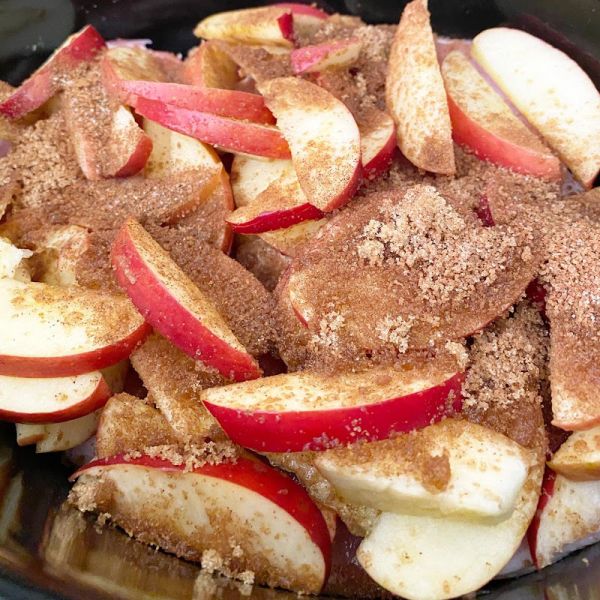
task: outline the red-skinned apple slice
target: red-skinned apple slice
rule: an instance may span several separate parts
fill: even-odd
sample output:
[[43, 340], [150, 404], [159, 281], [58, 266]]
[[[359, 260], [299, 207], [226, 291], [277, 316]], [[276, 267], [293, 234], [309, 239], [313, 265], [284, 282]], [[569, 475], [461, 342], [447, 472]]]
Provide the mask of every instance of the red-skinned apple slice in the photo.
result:
[[597, 426], [588, 430], [574, 432], [560, 447], [554, 454], [548, 464], [551, 469], [569, 479], [579, 481], [600, 480], [600, 427]]
[[501, 97], [485, 80], [465, 55], [459, 51], [453, 51], [447, 55], [441, 67], [448, 98], [448, 106], [452, 123], [452, 131], [455, 142], [472, 150], [478, 157], [523, 174], [549, 179], [561, 179], [560, 162], [535, 134], [528, 129], [513, 113]]
[[289, 158], [290, 154], [288, 144], [277, 128], [271, 126], [231, 119], [210, 113], [185, 109], [174, 106], [155, 100], [139, 98], [136, 104], [136, 112], [173, 130], [200, 140], [206, 143], [217, 145], [232, 152], [238, 152], [270, 158]]
[[472, 46], [472, 55], [499, 87], [556, 152], [584, 186], [591, 188], [600, 168], [600, 94], [589, 77], [578, 64], [562, 52], [543, 41], [523, 31], [501, 27], [486, 30], [474, 38]]
[[228, 54], [222, 51], [215, 42], [203, 41], [201, 45], [191, 50], [184, 61], [183, 76], [184, 82], [195, 86], [217, 88], [228, 90], [234, 90], [239, 80], [237, 63], [231, 59]]
[[352, 64], [358, 59], [362, 46], [362, 42], [356, 38], [348, 38], [350, 39], [339, 40], [313, 45], [305, 46], [292, 51], [290, 57], [293, 72], [298, 75], [304, 73], [317, 72], [324, 69], [333, 68], [341, 68], [346, 67]]
[[233, 160], [230, 173], [231, 177], [231, 184], [236, 208], [245, 206], [254, 201], [268, 186], [286, 173], [290, 167], [290, 163], [289, 159], [272, 159], [268, 160], [255, 158], [243, 155], [236, 155]]
[[77, 375], [110, 366], [128, 357], [132, 351], [147, 335], [149, 328], [127, 298], [119, 295], [76, 288], [61, 288], [40, 283], [23, 283], [3, 278], [0, 282], [0, 315], [2, 335], [0, 342], [0, 374], [23, 377], [59, 377]]
[[287, 7], [267, 6], [268, 7], [252, 8], [216, 13], [200, 21], [194, 29], [194, 35], [207, 40], [216, 39], [231, 42], [238, 42], [253, 45], [259, 44], [289, 47], [293, 46], [293, 18], [291, 9]]
[[[156, 543], [165, 550], [191, 560], [201, 561], [204, 551], [212, 550], [233, 564], [238, 572], [249, 570], [254, 572], [255, 582], [310, 593], [318, 593], [326, 582], [330, 566], [331, 542], [328, 528], [321, 512], [302, 487], [285, 475], [257, 460], [239, 456], [234, 462], [206, 463], [189, 470], [183, 465], [175, 465], [164, 459], [145, 456], [127, 461], [122, 455], [87, 464], [72, 477], [77, 479], [72, 496], [81, 498], [81, 508], [85, 510], [84, 495], [93, 499], [97, 510], [103, 511], [102, 493], [109, 501], [112, 520], [134, 535], [144, 535], [144, 541]], [[151, 513], [154, 527], [147, 531], [146, 518]], [[151, 489], [162, 490], [160, 494], [152, 493]]]
[[382, 513], [369, 533], [361, 543], [357, 551], [358, 561], [372, 578], [385, 589], [402, 597], [416, 600], [435, 599], [443, 600], [458, 597], [478, 590], [502, 570], [520, 546], [522, 539], [535, 512], [544, 468], [537, 464], [531, 469], [528, 480], [522, 489], [513, 512], [509, 517], [499, 522], [479, 522], [474, 520], [388, 513]]
[[374, 179], [389, 169], [397, 147], [396, 138], [396, 129], [393, 119], [386, 113], [372, 106], [356, 117], [361, 139], [361, 158], [363, 169], [363, 176], [368, 180]]
[[120, 230], [113, 244], [112, 259], [118, 281], [151, 325], [187, 354], [217, 369], [226, 377], [236, 381], [260, 377], [260, 370], [256, 362], [236, 338], [208, 298], [199, 290], [160, 246], [135, 220], [129, 219]]
[[265, 97], [266, 103], [276, 117], [278, 125], [290, 146], [293, 164], [300, 184], [309, 202], [324, 212], [334, 210], [349, 201], [356, 191], [361, 176], [360, 134], [354, 118], [346, 106], [326, 90], [308, 81], [291, 77], [275, 78], [258, 86]]
[[434, 361], [424, 364], [417, 364], [403, 371], [384, 367], [361, 373], [342, 373], [330, 376], [322, 375], [309, 371], [279, 375], [241, 384], [208, 389], [202, 393], [202, 401], [233, 441], [247, 448], [267, 452], [318, 450], [359, 440], [373, 440], [386, 439], [393, 433], [421, 428], [455, 410], [460, 410], [462, 374], [450, 371], [447, 363]]
[[528, 538], [531, 554], [538, 570], [559, 560], [569, 553], [600, 540], [600, 481], [572, 481], [561, 475], [547, 470], [536, 514], [528, 531]]
[[4, 376], [0, 375], [0, 418], [10, 422], [33, 423], [44, 423], [68, 421], [90, 413], [103, 406], [111, 395], [111, 390], [100, 371], [71, 377], [53, 378], [27, 378]]
[[405, 7], [392, 44], [386, 82], [386, 104], [396, 124], [398, 145], [406, 158], [419, 168], [436, 173], [451, 174], [455, 173], [455, 164], [451, 125], [444, 86], [438, 63], [426, 0], [414, 0]]
[[18, 446], [25, 446], [34, 444], [43, 439], [45, 434], [44, 424], [24, 423], [16, 423], [16, 440]]
[[78, 63], [91, 60], [99, 51], [105, 47], [105, 42], [98, 32], [91, 25], [86, 25], [82, 30], [68, 38], [58, 50], [37, 70], [11, 95], [0, 104], [0, 113], [11, 118], [19, 118], [38, 108], [54, 95], [57, 89], [55, 82], [55, 77], [61, 70], [74, 68]]

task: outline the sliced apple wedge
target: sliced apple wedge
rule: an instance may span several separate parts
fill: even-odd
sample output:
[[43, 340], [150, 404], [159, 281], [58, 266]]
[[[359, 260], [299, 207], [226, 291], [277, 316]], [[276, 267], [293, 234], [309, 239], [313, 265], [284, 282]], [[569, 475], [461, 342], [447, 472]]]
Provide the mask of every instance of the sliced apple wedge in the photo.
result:
[[264, 96], [267, 105], [276, 117], [278, 125], [289, 144], [296, 173], [301, 186], [311, 204], [326, 212], [333, 210], [350, 200], [356, 191], [361, 176], [360, 135], [356, 121], [345, 105], [326, 90], [308, 81], [291, 77], [275, 78], [258, 86]]
[[81, 374], [112, 365], [126, 358], [148, 333], [150, 328], [133, 307], [129, 300], [123, 296], [78, 288], [62, 288], [39, 283], [24, 283], [6, 279], [0, 279], [0, 374], [21, 377], [61, 377]]
[[341, 373], [329, 376], [308, 371], [278, 375], [240, 384], [208, 389], [201, 393], [202, 401], [232, 440], [245, 447], [264, 452], [290, 452], [308, 450], [320, 450], [355, 441], [387, 439], [392, 433], [419, 429], [460, 408], [462, 375], [445, 360], [434, 360], [426, 363], [405, 363], [406, 370], [381, 367], [369, 371], [356, 373]]
[[262, 239], [285, 256], [293, 257], [297, 255], [302, 247], [313, 238], [322, 227], [327, 223], [327, 218], [315, 220], [306, 220], [292, 226], [277, 230], [266, 232], [259, 234]]
[[516, 503], [515, 509], [509, 517], [499, 522], [481, 522], [456, 518], [384, 513], [378, 518], [372, 530], [362, 542], [357, 551], [358, 562], [376, 582], [390, 592], [411, 600], [442, 600], [458, 597], [478, 590], [503, 569], [518, 548], [536, 509], [544, 467], [538, 465], [533, 467]]
[[22, 117], [41, 106], [54, 95], [57, 90], [56, 78], [61, 71], [72, 69], [79, 63], [93, 59], [96, 54], [105, 47], [105, 42], [95, 28], [87, 24], [83, 29], [69, 37], [50, 57], [42, 66], [38, 69], [7, 98], [0, 103], [0, 113], [10, 118], [14, 119]]
[[543, 41], [523, 31], [506, 28], [494, 28], [482, 32], [473, 39], [472, 55], [519, 110], [558, 154], [580, 182], [586, 187], [591, 187], [600, 169], [600, 94], [589, 77], [578, 64], [562, 52]]
[[200, 21], [194, 30], [194, 35], [208, 40], [215, 39], [246, 44], [283, 46], [292, 48], [293, 44], [293, 18], [291, 9], [285, 6], [266, 6], [268, 7], [253, 8], [216, 13]]
[[361, 139], [361, 158], [363, 169], [363, 176], [371, 181], [389, 169], [397, 147], [396, 138], [396, 128], [393, 119], [386, 113], [374, 107], [361, 111], [357, 118], [357, 122]]
[[354, 38], [348, 38], [349, 39], [336, 40], [313, 45], [305, 46], [292, 51], [290, 57], [292, 68], [295, 74], [309, 73], [331, 68], [343, 68], [353, 64], [358, 58], [360, 54], [362, 46], [361, 40]]
[[100, 371], [70, 377], [50, 378], [27, 378], [4, 376], [0, 375], [0, 418], [10, 422], [33, 423], [44, 423], [68, 421], [92, 412], [104, 405], [111, 395], [111, 390]]
[[233, 194], [236, 208], [242, 207], [251, 203], [272, 183], [294, 168], [289, 159], [260, 159], [242, 155], [235, 155], [232, 163], [230, 176]]
[[554, 454], [548, 464], [552, 470], [569, 479], [579, 481], [600, 480], [600, 427], [597, 426], [588, 430], [574, 432], [560, 447]]
[[315, 466], [332, 484], [343, 499], [352, 504], [363, 505], [387, 512], [411, 514], [429, 514], [440, 517], [451, 516], [479, 519], [497, 519], [508, 516], [514, 508], [533, 461], [533, 454], [505, 436], [484, 427], [462, 420], [447, 419], [419, 431], [385, 440], [336, 449], [320, 453], [315, 458]]
[[112, 260], [118, 282], [122, 286], [138, 309], [153, 327], [190, 356], [215, 368], [226, 377], [236, 381], [260, 377], [260, 370], [256, 362], [236, 338], [213, 305], [142, 226], [133, 219], [128, 219], [117, 235], [112, 248]]
[[254, 583], [286, 588], [305, 593], [318, 593], [327, 579], [330, 565], [331, 541], [324, 517], [303, 488], [287, 476], [257, 460], [241, 457], [229, 461], [208, 455], [204, 463], [189, 469], [184, 464], [176, 465], [164, 459], [144, 456], [126, 462], [122, 455], [89, 463], [72, 477], [77, 479], [72, 494], [73, 501], [82, 509], [109, 513], [113, 521], [131, 534], [189, 560], [208, 563], [210, 556], [217, 555], [233, 573], [254, 572]]
[[57, 423], [50, 423], [44, 424], [44, 437], [36, 443], [36, 453], [60, 452], [65, 451], [78, 446], [90, 438], [96, 432], [101, 411], [99, 410], [73, 420]]
[[456, 50], [447, 55], [441, 67], [448, 98], [453, 137], [456, 143], [467, 147], [480, 158], [523, 174], [549, 179], [561, 179], [560, 161], [538, 137], [516, 117], [501, 97], [484, 79], [463, 52]]
[[0, 279], [5, 277], [12, 278], [21, 279], [26, 270], [23, 260], [31, 257], [33, 253], [29, 250], [19, 248], [5, 238], [0, 237]]
[[232, 152], [237, 152], [269, 158], [289, 158], [290, 154], [288, 144], [278, 129], [272, 126], [231, 119], [210, 113], [185, 109], [170, 105], [160, 101], [147, 99], [139, 97], [136, 103], [136, 112], [143, 116], [175, 131], [198, 139], [206, 143], [213, 144]]
[[44, 424], [36, 423], [15, 423], [16, 431], [16, 437], [17, 445], [21, 447], [34, 444], [43, 439], [45, 435], [45, 431]]
[[204, 41], [197, 47], [192, 49], [184, 61], [183, 74], [184, 82], [195, 86], [217, 88], [227, 90], [235, 89], [239, 80], [237, 63], [225, 52], [220, 49], [214, 42]]
[[392, 44], [386, 81], [386, 101], [388, 109], [396, 124], [398, 146], [406, 158], [417, 167], [434, 173], [451, 174], [455, 173], [455, 164], [451, 124], [443, 81], [437, 59], [436, 50], [426, 0], [414, 0], [405, 7]]

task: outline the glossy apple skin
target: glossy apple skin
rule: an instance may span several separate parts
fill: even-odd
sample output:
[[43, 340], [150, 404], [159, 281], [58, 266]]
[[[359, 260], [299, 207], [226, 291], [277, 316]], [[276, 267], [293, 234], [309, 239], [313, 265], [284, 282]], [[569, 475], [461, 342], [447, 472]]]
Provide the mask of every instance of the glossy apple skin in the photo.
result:
[[136, 104], [136, 112], [143, 116], [175, 131], [198, 139], [206, 143], [213, 144], [233, 152], [240, 152], [270, 158], [290, 158], [290, 152], [286, 141], [277, 129], [253, 123], [226, 118], [210, 113], [185, 109], [154, 100], [139, 98]]
[[43, 105], [56, 91], [54, 80], [55, 68], [74, 68], [78, 63], [90, 60], [101, 50], [106, 47], [104, 40], [95, 28], [87, 24], [81, 31], [71, 37], [59, 50], [55, 52], [45, 64], [31, 75], [15, 92], [0, 104], [0, 114], [13, 119], [22, 117]]
[[535, 514], [531, 522], [526, 535], [532, 559], [536, 568], [539, 568], [537, 553], [537, 544], [538, 532], [540, 525], [542, 514], [545, 508], [554, 492], [556, 473], [547, 467], [544, 476], [541, 492]]
[[304, 221], [318, 219], [322, 218], [325, 214], [320, 210], [309, 203], [305, 203], [294, 207], [277, 211], [270, 210], [257, 214], [249, 220], [244, 222], [239, 222], [229, 221], [232, 229], [235, 233], [244, 234], [257, 234], [275, 230], [284, 229]]
[[[303, 526], [316, 546], [321, 550], [325, 563], [325, 582], [327, 580], [331, 566], [331, 539], [327, 525], [322, 513], [303, 488], [289, 477], [281, 472], [254, 458], [238, 457], [235, 463], [205, 464], [193, 469], [193, 473], [225, 480], [246, 488], [264, 497], [284, 510]], [[93, 461], [77, 471], [69, 478], [73, 481], [90, 469], [122, 464], [129, 465], [139, 465], [144, 467], [176, 472], [185, 472], [185, 465], [175, 465], [164, 459], [144, 455], [140, 457], [125, 459], [125, 455], [119, 455]]]
[[[291, 452], [312, 450], [316, 451], [328, 449], [334, 440], [341, 444], [350, 443], [360, 440], [373, 441], [385, 439], [395, 432], [406, 432], [425, 427], [443, 418], [450, 411], [460, 411], [462, 406], [461, 390], [464, 374], [458, 373], [440, 385], [402, 397], [383, 400], [377, 403], [327, 410], [295, 411], [270, 411], [264, 410], [244, 411], [204, 401], [206, 407], [234, 442], [247, 448], [262, 452]], [[447, 398], [452, 391], [455, 397], [451, 407], [447, 407]], [[360, 423], [360, 431], [356, 432], [357, 422]]]

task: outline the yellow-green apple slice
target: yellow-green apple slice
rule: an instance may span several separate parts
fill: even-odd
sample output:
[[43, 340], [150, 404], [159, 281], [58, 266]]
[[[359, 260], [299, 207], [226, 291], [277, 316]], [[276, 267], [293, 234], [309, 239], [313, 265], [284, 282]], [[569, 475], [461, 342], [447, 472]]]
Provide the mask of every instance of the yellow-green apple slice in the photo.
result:
[[578, 64], [562, 52], [543, 41], [523, 31], [506, 28], [494, 28], [482, 32], [473, 39], [472, 55], [516, 107], [537, 130], [585, 187], [591, 188], [600, 168], [600, 94], [589, 77]]
[[78, 446], [87, 440], [95, 433], [100, 416], [101, 411], [99, 410], [73, 420], [57, 423], [50, 423], [44, 424], [44, 437], [36, 443], [36, 453], [41, 453], [65, 451]]
[[269, 158], [289, 158], [290, 154], [288, 144], [278, 129], [272, 126], [232, 119], [211, 113], [181, 108], [156, 100], [151, 100], [139, 97], [136, 103], [136, 112], [143, 116], [177, 132], [193, 137], [209, 144], [213, 144], [232, 152], [237, 152]]
[[215, 39], [232, 42], [238, 42], [253, 45], [270, 45], [287, 47], [291, 48], [293, 44], [293, 18], [291, 9], [286, 7], [268, 6], [267, 7], [253, 8], [216, 13], [204, 19], [197, 24], [194, 30], [194, 36], [208, 40]]
[[559, 560], [568, 554], [600, 540], [600, 481], [574, 481], [552, 471], [547, 470], [537, 511], [528, 532], [529, 545], [536, 567], [540, 569]]
[[292, 257], [297, 255], [302, 247], [313, 238], [322, 227], [327, 223], [327, 219], [319, 219], [317, 220], [306, 220], [286, 228], [267, 232], [259, 234], [262, 239], [274, 248], [286, 256]]
[[451, 174], [455, 173], [455, 164], [451, 124], [443, 81], [437, 59], [436, 50], [426, 0], [412, 0], [405, 8], [394, 37], [389, 60], [386, 82], [386, 101], [388, 109], [396, 124], [398, 146], [406, 158], [417, 167], [434, 173]]
[[39, 283], [24, 283], [2, 278], [0, 282], [0, 316], [2, 335], [0, 339], [0, 374], [21, 377], [59, 377], [82, 374], [112, 365], [126, 358], [145, 337], [149, 331], [149, 327], [125, 296], [78, 288], [62, 288]]
[[360, 135], [356, 121], [346, 106], [326, 90], [305, 80], [292, 77], [284, 77], [270, 80], [259, 85], [259, 89], [264, 96], [266, 103], [277, 119], [277, 123], [289, 145], [298, 180], [309, 202], [324, 212], [334, 210], [351, 199], [359, 184], [361, 172]]
[[0, 417], [5, 421], [28, 423], [41, 423], [60, 422], [74, 419], [94, 411], [103, 406], [111, 395], [111, 390], [100, 371], [70, 377], [50, 378], [28, 378], [5, 376], [0, 375]]
[[207, 87], [231, 90], [235, 88], [240, 79], [238, 75], [238, 65], [229, 55], [218, 47], [214, 42], [204, 41], [199, 46], [192, 49], [184, 61], [183, 74], [184, 82], [194, 86]]
[[356, 118], [361, 140], [361, 160], [363, 168], [363, 176], [367, 179], [371, 180], [388, 170], [397, 148], [396, 137], [396, 129], [394, 121], [387, 113], [374, 107], [362, 111]]
[[442, 518], [383, 512], [357, 550], [358, 561], [376, 582], [390, 592], [411, 600], [443, 600], [460, 596], [478, 590], [502, 570], [517, 550], [535, 513], [543, 474], [543, 465], [537, 465], [532, 468], [511, 515], [498, 522], [487, 522], [446, 516]]
[[310, 45], [299, 48], [292, 51], [290, 57], [292, 68], [295, 74], [316, 72], [326, 69], [347, 67], [355, 62], [359, 57], [362, 46], [362, 42], [357, 38], [346, 39], [330, 41], [314, 45]]
[[56, 78], [61, 71], [75, 68], [79, 63], [91, 60], [101, 50], [105, 47], [105, 42], [98, 32], [90, 25], [86, 25], [83, 29], [69, 37], [51, 56], [42, 66], [38, 69], [7, 98], [0, 105], [0, 114], [14, 119], [22, 117], [41, 106], [54, 95], [57, 90]]
[[186, 559], [201, 561], [205, 552], [212, 551], [230, 564], [236, 572], [253, 571], [256, 583], [308, 593], [319, 593], [327, 579], [330, 566], [331, 540], [323, 515], [302, 487], [284, 474], [255, 459], [240, 457], [232, 461], [213, 459], [189, 468], [182, 464], [177, 465], [162, 458], [144, 455], [127, 461], [122, 454], [108, 459], [95, 461], [83, 467], [72, 478], [77, 479], [72, 496], [82, 509], [109, 512], [112, 520], [133, 535]]
[[574, 432], [560, 447], [548, 463], [551, 469], [567, 478], [578, 481], [600, 480], [600, 427], [596, 426], [588, 430]]
[[452, 412], [460, 409], [462, 373], [457, 373], [457, 367], [445, 360], [434, 359], [431, 361], [411, 364], [402, 369], [380, 367], [365, 372], [324, 375], [309, 371], [272, 376], [251, 382], [208, 389], [202, 392], [201, 398], [207, 408], [232, 440], [245, 447], [263, 452], [281, 452], [323, 449], [360, 440], [384, 440], [394, 433], [422, 428]]
[[368, 506], [386, 512], [461, 517], [483, 520], [497, 519], [508, 516], [513, 510], [534, 459], [532, 453], [507, 437], [484, 427], [462, 420], [447, 419], [419, 431], [380, 441], [335, 449], [320, 453], [315, 458], [315, 466], [332, 484], [340, 496], [349, 503]]
[[463, 52], [455, 50], [447, 55], [441, 67], [448, 98], [448, 104], [452, 125], [452, 132], [455, 142], [470, 149], [480, 158], [524, 174], [549, 179], [561, 179], [560, 161], [538, 137], [516, 116], [498, 93], [489, 85]]
[[272, 183], [281, 177], [292, 167], [290, 159], [260, 159], [244, 155], [235, 155], [231, 167], [230, 178], [236, 208], [246, 206], [252, 202]]
[[193, 283], [153, 238], [134, 219], [128, 219], [117, 235], [112, 248], [112, 261], [118, 281], [138, 309], [152, 326], [188, 355], [215, 368], [226, 377], [236, 381], [260, 377], [260, 370], [256, 362], [237, 339], [212, 303]]
[[6, 239], [7, 238], [0, 237], [0, 278], [19, 278], [19, 275], [22, 274], [24, 267], [23, 260], [31, 257], [33, 253], [29, 250], [19, 248]]

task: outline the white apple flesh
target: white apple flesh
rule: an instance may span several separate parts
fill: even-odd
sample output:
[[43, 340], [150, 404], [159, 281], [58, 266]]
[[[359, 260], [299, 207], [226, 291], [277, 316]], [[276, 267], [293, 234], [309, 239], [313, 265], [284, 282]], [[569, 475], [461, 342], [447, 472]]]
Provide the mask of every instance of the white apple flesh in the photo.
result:
[[362, 42], [356, 38], [348, 38], [350, 39], [339, 40], [301, 47], [292, 51], [290, 57], [292, 68], [295, 74], [310, 73], [332, 68], [343, 68], [353, 64], [359, 57], [362, 46]]
[[554, 454], [548, 464], [551, 469], [569, 479], [580, 481], [593, 480], [600, 480], [600, 425], [588, 430], [574, 432], [560, 447]]

